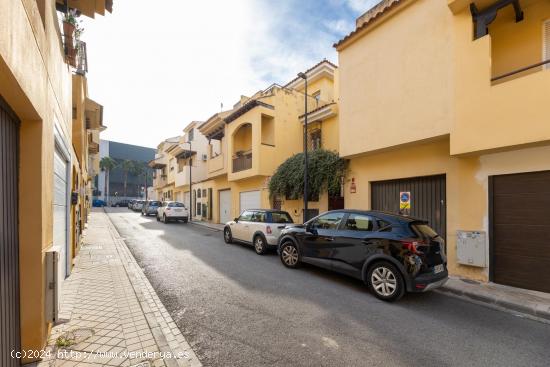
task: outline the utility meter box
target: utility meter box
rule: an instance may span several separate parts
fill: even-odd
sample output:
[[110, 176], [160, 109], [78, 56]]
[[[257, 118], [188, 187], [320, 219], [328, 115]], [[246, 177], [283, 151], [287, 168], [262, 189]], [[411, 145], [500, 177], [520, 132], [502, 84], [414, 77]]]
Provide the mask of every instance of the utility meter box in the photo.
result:
[[482, 231], [469, 231], [457, 230], [457, 237], [456, 245], [457, 251], [457, 262], [460, 264], [479, 267], [487, 267], [487, 248], [486, 233]]

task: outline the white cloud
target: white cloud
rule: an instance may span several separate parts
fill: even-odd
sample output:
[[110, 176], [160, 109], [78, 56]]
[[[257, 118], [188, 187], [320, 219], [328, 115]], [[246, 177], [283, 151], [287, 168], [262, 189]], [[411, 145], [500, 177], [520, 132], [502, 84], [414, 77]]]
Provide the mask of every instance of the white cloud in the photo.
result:
[[329, 20], [325, 22], [325, 26], [331, 31], [334, 33], [339, 34], [346, 34], [350, 32], [354, 29], [354, 22], [347, 19], [338, 19], [336, 20]]
[[367, 11], [380, 2], [382, 0], [346, 0], [347, 5], [354, 11], [359, 13], [361, 14]]
[[143, 0], [116, 0], [114, 13], [85, 22], [86, 31], [84, 37], [88, 47], [90, 96], [105, 106], [104, 121], [108, 128], [101, 136], [106, 139], [154, 147], [163, 139], [180, 134], [185, 125], [193, 120], [204, 120], [220, 110], [220, 102], [227, 108], [237, 101], [241, 94], [249, 95], [273, 82], [284, 83], [323, 57], [335, 58], [335, 53], [331, 46], [334, 38], [320, 28], [313, 33], [292, 16], [292, 4], [282, 2], [275, 5], [263, 4], [251, 0], [231, 1], [196, 1], [167, 0], [154, 2]]

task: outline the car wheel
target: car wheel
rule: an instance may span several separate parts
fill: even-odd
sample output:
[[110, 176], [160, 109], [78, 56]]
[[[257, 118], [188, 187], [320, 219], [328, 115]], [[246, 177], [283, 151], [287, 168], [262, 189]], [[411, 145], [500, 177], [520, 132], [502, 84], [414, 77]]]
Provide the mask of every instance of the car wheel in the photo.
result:
[[267, 251], [267, 245], [265, 237], [259, 234], [255, 236], [253, 241], [255, 250], [258, 255], [262, 255], [266, 253]]
[[224, 231], [224, 239], [225, 243], [230, 244], [233, 242], [232, 237], [231, 230], [229, 228], [225, 228]]
[[297, 268], [299, 265], [299, 254], [298, 249], [295, 243], [290, 240], [286, 240], [282, 245], [280, 249], [280, 258], [282, 262], [286, 267], [293, 268]]
[[388, 262], [378, 262], [371, 266], [369, 269], [367, 277], [369, 288], [377, 298], [386, 301], [395, 301], [401, 298], [405, 292], [404, 281], [402, 276], [398, 269], [392, 264]]

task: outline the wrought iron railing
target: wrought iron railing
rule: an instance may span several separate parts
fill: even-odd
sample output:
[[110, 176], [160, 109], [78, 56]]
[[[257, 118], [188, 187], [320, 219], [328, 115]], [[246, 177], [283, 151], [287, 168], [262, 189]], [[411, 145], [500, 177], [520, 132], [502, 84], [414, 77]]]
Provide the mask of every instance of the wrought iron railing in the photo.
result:
[[245, 170], [252, 168], [252, 154], [250, 153], [245, 155], [234, 158], [233, 157], [232, 164], [233, 162], [232, 168], [232, 172], [237, 172]]
[[514, 70], [498, 76], [491, 78], [491, 82], [497, 81], [526, 71], [539, 67], [549, 64], [550, 64], [550, 59], [540, 62], [524, 67]]

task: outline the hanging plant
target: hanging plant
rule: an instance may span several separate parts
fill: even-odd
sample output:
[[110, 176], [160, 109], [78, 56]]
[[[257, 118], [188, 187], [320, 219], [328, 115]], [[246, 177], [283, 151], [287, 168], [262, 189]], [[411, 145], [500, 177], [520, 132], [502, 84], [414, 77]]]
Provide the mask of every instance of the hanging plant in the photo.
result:
[[[346, 161], [339, 157], [337, 153], [327, 150], [319, 149], [308, 153], [308, 192], [309, 200], [319, 197], [321, 193], [327, 191], [330, 196], [339, 196], [341, 177], [344, 177], [346, 172]], [[270, 196], [280, 195], [290, 199], [298, 199], [303, 198], [304, 178], [304, 153], [299, 153], [287, 159], [279, 166], [270, 180], [269, 185]]]

